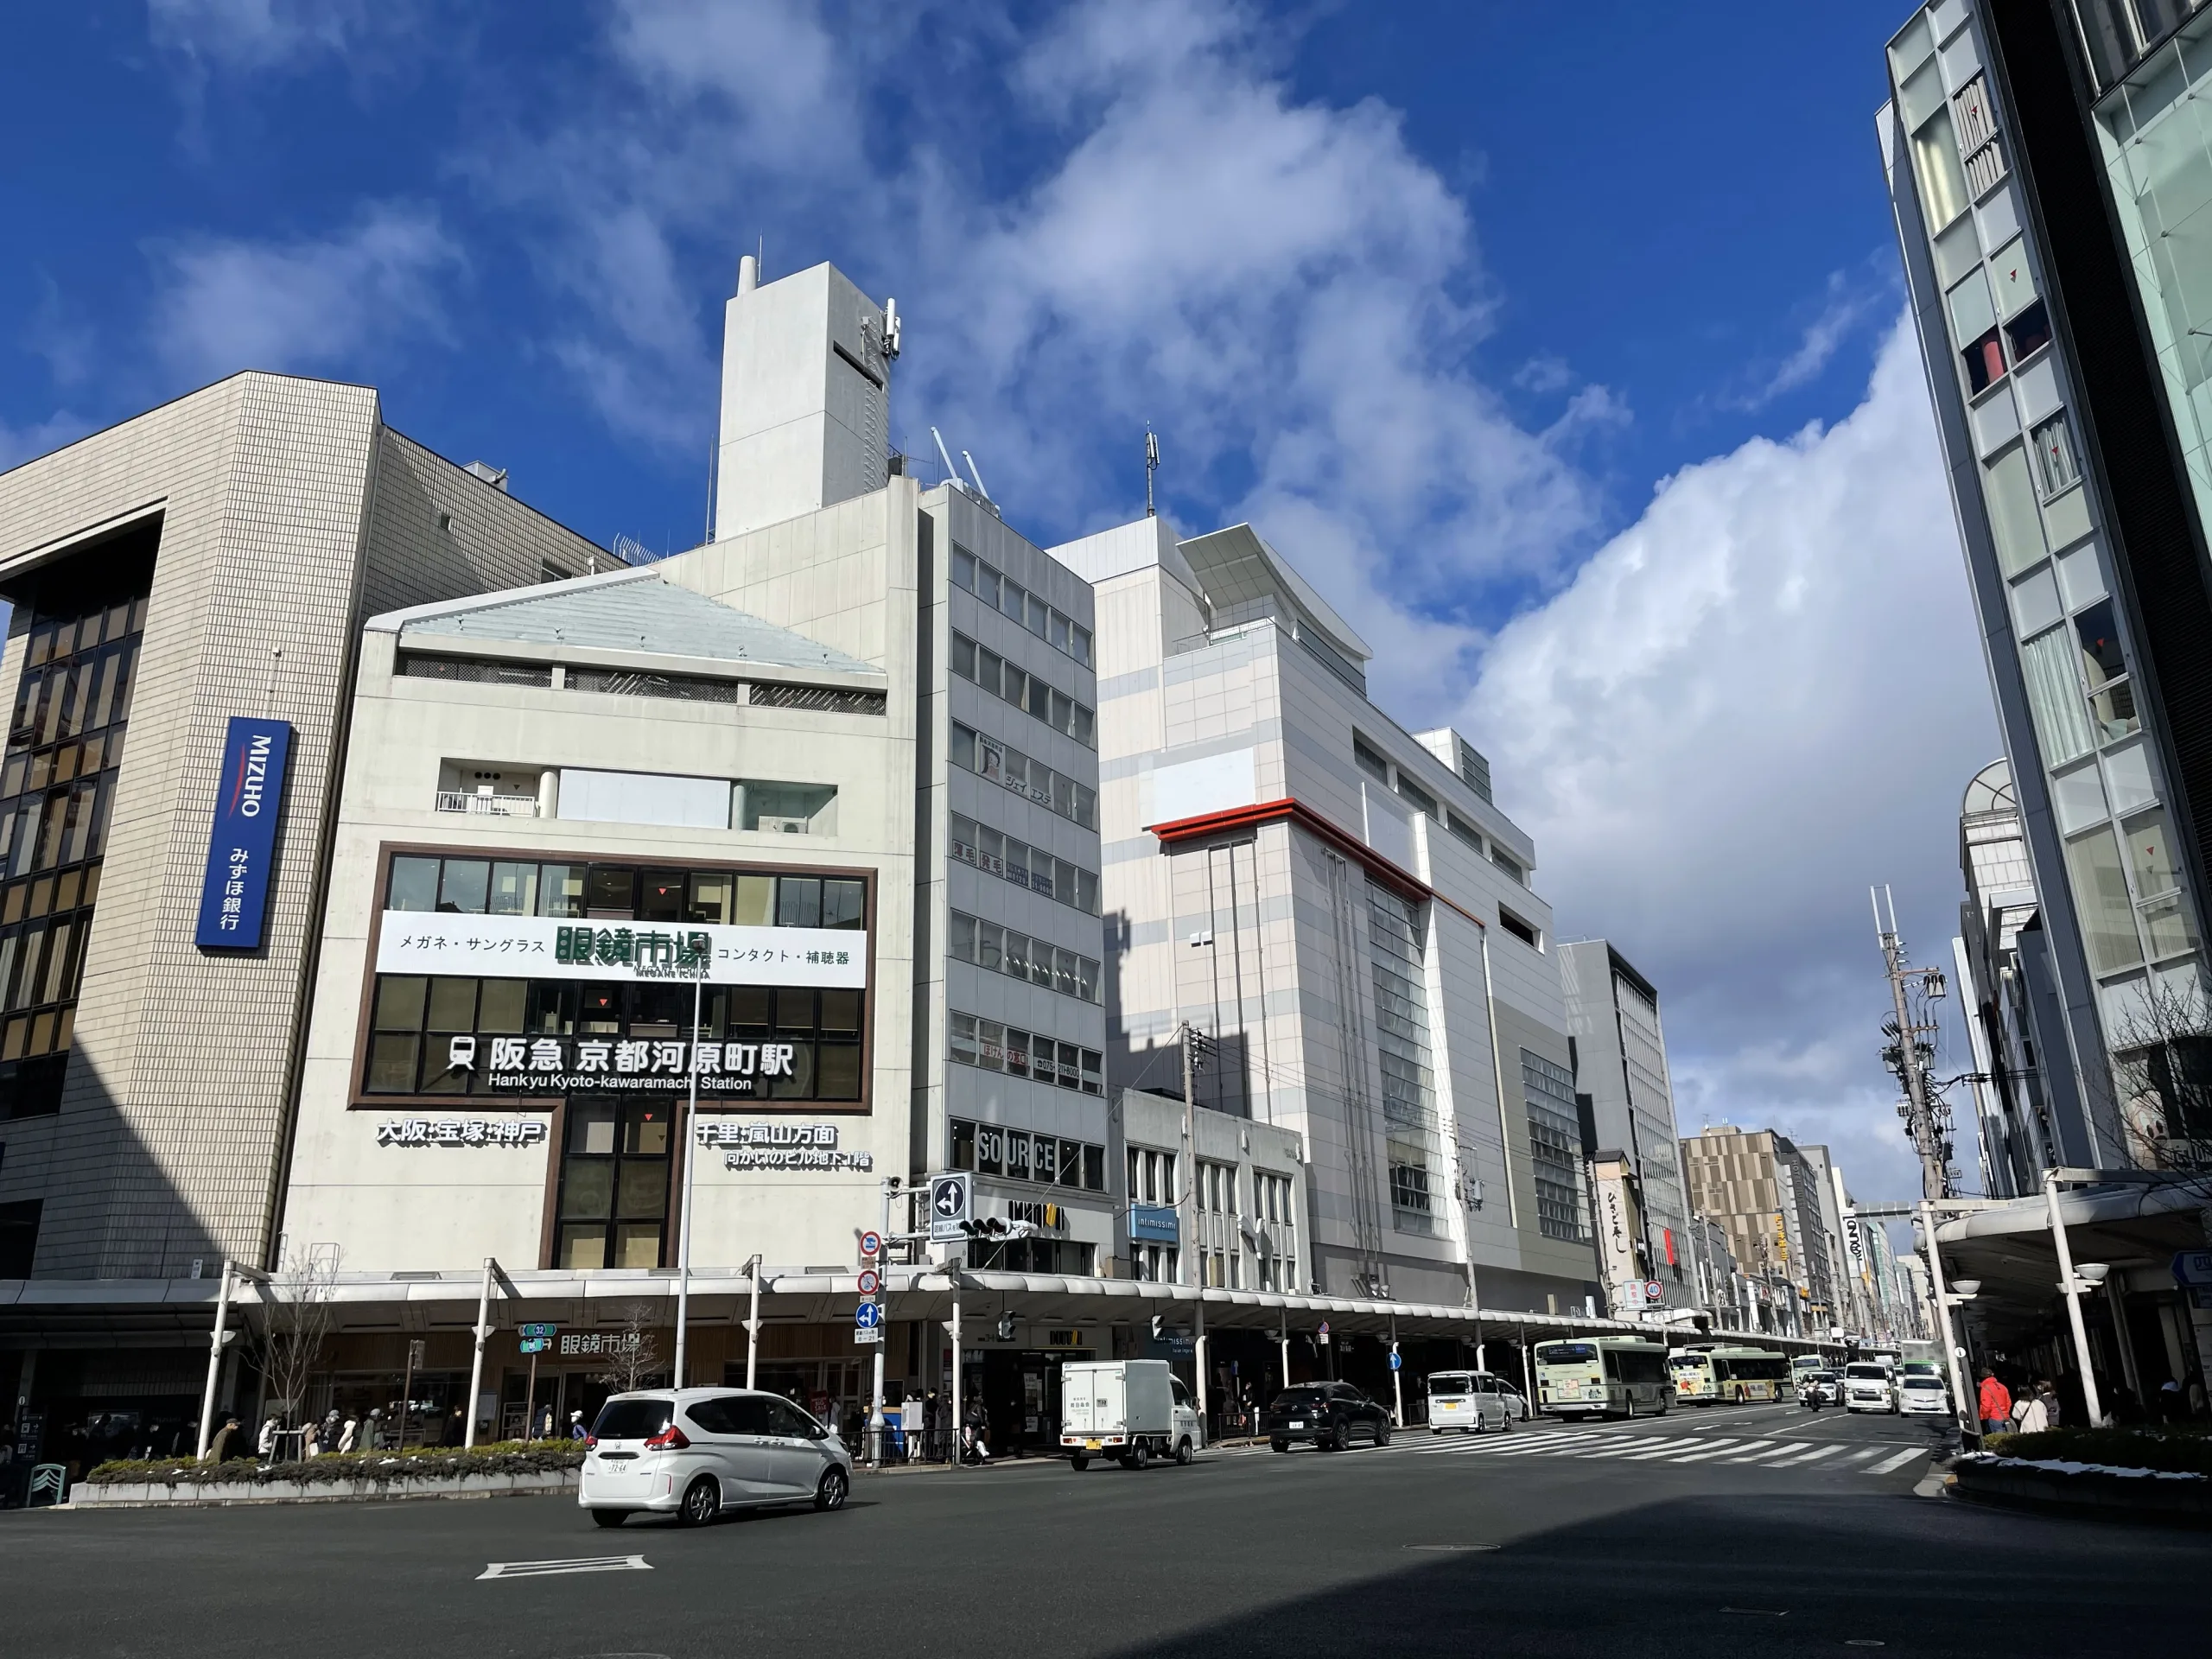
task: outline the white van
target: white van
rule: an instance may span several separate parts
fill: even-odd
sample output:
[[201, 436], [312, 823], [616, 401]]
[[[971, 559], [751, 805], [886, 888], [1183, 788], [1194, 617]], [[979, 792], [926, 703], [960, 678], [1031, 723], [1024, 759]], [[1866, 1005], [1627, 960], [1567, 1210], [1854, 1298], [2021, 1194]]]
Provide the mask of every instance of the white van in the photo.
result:
[[1164, 1360], [1069, 1363], [1061, 1367], [1061, 1445], [1077, 1471], [1084, 1470], [1093, 1456], [1113, 1457], [1131, 1471], [1144, 1469], [1154, 1456], [1172, 1457], [1178, 1464], [1188, 1464], [1204, 1444], [1204, 1427], [1185, 1386]]
[[1472, 1433], [1510, 1427], [1516, 1415], [1512, 1402], [1497, 1378], [1485, 1372], [1440, 1372], [1430, 1374], [1427, 1384], [1428, 1423], [1433, 1434], [1441, 1434], [1450, 1428]]
[[854, 1459], [842, 1443], [811, 1416], [780, 1395], [714, 1387], [616, 1393], [604, 1405], [588, 1440], [576, 1501], [602, 1527], [618, 1526], [632, 1513], [675, 1513], [681, 1525], [707, 1524], [725, 1509], [808, 1502], [825, 1511], [842, 1508], [850, 1488]]
[[1844, 1367], [1844, 1402], [1848, 1412], [1875, 1411], [1895, 1413], [1898, 1408], [1890, 1367], [1878, 1362], [1853, 1362]]

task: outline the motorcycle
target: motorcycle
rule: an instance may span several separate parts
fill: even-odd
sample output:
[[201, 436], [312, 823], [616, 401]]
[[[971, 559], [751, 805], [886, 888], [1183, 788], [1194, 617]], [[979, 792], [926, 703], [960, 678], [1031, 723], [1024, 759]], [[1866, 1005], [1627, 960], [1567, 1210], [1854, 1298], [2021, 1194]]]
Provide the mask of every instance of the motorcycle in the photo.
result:
[[1801, 1393], [1801, 1405], [1805, 1408], [1817, 1413], [1825, 1403], [1824, 1390], [1818, 1383], [1807, 1384]]

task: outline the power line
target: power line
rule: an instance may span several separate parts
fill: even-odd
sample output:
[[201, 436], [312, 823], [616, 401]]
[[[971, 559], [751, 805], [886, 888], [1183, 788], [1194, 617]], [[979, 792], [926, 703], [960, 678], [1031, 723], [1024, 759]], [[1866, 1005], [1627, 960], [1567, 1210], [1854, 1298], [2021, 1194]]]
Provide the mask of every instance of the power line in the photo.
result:
[[1887, 887], [1870, 890], [1878, 936], [1892, 995], [1894, 1016], [1882, 1027], [1889, 1042], [1881, 1052], [1885, 1064], [1898, 1078], [1906, 1096], [1897, 1109], [1921, 1162], [1924, 1198], [1936, 1199], [1955, 1196], [1955, 1179], [1950, 1167], [1954, 1147], [1950, 1109], [1933, 1082], [1929, 1070], [1936, 1051], [1930, 1039], [1941, 1035], [1940, 1025], [1930, 1017], [1930, 1004], [1948, 995], [1945, 977], [1938, 968], [1910, 968], [1907, 951], [1896, 922], [1893, 897]]

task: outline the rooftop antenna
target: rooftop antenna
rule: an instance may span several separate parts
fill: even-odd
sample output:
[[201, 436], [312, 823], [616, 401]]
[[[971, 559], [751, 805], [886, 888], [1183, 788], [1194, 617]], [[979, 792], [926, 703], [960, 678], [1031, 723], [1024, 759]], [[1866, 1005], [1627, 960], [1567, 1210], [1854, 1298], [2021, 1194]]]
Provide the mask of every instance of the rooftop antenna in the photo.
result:
[[953, 486], [966, 493], [967, 486], [950, 460], [949, 453], [938, 429], [931, 424], [930, 430], [945, 470], [947, 480]]
[[895, 298], [886, 298], [882, 336], [882, 351], [886, 359], [896, 359], [900, 353], [902, 327]]
[[1154, 499], [1154, 475], [1160, 465], [1160, 453], [1157, 437], [1147, 423], [1146, 437], [1146, 515], [1148, 518], [1156, 516]]
[[967, 464], [969, 476], [974, 481], [977, 496], [987, 504], [992, 504], [992, 499], [980, 476], [980, 473], [969, 452], [963, 449], [963, 457]]

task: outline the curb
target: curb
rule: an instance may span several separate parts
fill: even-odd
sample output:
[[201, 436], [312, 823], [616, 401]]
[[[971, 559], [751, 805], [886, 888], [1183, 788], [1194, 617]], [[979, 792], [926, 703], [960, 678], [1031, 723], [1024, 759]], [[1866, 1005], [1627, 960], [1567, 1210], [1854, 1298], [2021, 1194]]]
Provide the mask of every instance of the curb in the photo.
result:
[[2212, 1483], [2161, 1481], [2145, 1478], [2023, 1467], [1994, 1467], [1975, 1461], [1961, 1460], [1943, 1483], [1946, 1495], [1955, 1500], [1990, 1508], [2126, 1524], [2163, 1526], [2195, 1529], [2212, 1529]]

